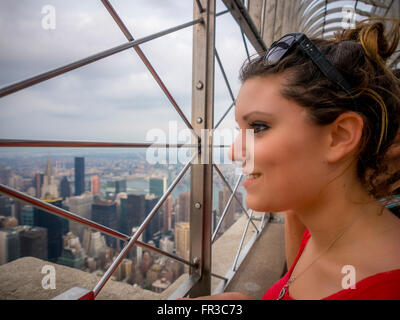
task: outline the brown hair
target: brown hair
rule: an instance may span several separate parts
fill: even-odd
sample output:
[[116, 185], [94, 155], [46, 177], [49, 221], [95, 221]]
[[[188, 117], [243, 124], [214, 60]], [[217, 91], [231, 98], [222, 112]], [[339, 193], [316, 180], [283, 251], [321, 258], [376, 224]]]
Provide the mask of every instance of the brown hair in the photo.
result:
[[[370, 194], [376, 198], [391, 197], [393, 184], [400, 179], [400, 170], [388, 173], [388, 163], [386, 156], [395, 139], [400, 123], [400, 89], [398, 80], [390, 69], [386, 66], [386, 62], [395, 51], [399, 42], [399, 31], [400, 21], [394, 19], [370, 18], [356, 24], [356, 28], [346, 30], [336, 33], [333, 39], [310, 39], [351, 85], [351, 91], [353, 99], [342, 89], [323, 75], [319, 69], [306, 54], [297, 46], [275, 65], [267, 67], [263, 62], [263, 55], [258, 56], [243, 65], [240, 72], [240, 80], [243, 82], [250, 78], [275, 74], [286, 74], [286, 84], [282, 89], [281, 93], [285, 98], [293, 100], [308, 109], [309, 118], [315, 123], [321, 125], [331, 124], [340, 114], [349, 111], [354, 111], [362, 116], [364, 124], [357, 165], [357, 175]], [[393, 27], [388, 36], [385, 32], [385, 21], [393, 22]], [[358, 108], [357, 112], [354, 107], [353, 98]]]

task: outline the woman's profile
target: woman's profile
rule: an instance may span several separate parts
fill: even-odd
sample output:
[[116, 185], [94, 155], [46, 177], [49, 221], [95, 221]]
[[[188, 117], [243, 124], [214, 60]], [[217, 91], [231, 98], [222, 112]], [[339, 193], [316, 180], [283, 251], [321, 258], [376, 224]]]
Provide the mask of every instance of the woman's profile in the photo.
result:
[[[359, 23], [354, 28], [337, 33], [334, 39], [310, 39], [302, 33], [291, 33], [272, 44], [267, 52], [245, 63], [239, 73], [242, 84], [236, 101], [235, 118], [242, 132], [254, 129], [254, 149], [251, 153], [252, 159], [241, 156], [247, 153], [239, 149], [237, 142], [243, 138], [241, 132], [233, 144], [230, 153], [232, 160], [241, 162], [246, 176], [244, 183], [247, 192], [246, 203], [249, 208], [263, 212], [286, 212], [285, 235], [288, 272], [265, 293], [263, 299], [400, 299], [400, 219], [384, 206], [394, 193], [399, 190], [400, 167], [395, 165], [398, 153], [394, 151], [400, 120], [400, 83], [387, 65], [399, 42], [399, 21], [370, 19]], [[228, 292], [198, 299], [247, 299], [243, 294]], [[385, 28], [386, 21], [394, 26], [388, 33]], [[251, 170], [247, 171], [250, 160], [252, 164]]]

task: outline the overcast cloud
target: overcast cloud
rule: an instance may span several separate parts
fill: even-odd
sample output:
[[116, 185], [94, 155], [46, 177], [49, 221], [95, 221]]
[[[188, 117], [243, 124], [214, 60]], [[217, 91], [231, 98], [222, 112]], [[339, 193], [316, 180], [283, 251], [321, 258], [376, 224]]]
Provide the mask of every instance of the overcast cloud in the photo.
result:
[[[20, 139], [73, 140], [143, 142], [149, 129], [160, 128], [167, 132], [168, 121], [177, 121], [180, 128], [186, 128], [171, 104], [134, 51], [130, 49], [0, 99], [0, 139]], [[71, 1], [53, 0], [0, 0], [0, 87], [4, 86], [66, 64], [123, 43], [126, 39], [100, 0]], [[192, 30], [191, 27], [142, 45], [142, 49], [189, 120], [191, 105]], [[137, 39], [192, 20], [193, 0], [114, 0], [112, 4], [132, 34]], [[239, 90], [238, 71], [246, 56], [239, 29], [230, 15], [225, 15], [217, 18], [217, 47], [235, 96]], [[229, 94], [217, 65], [216, 66], [215, 102], [215, 122], [219, 119], [231, 102]], [[56, 11], [56, 30], [46, 30], [41, 26], [44, 15], [40, 12], [45, 5], [52, 5]], [[234, 117], [232, 112], [221, 127], [234, 127]], [[217, 11], [226, 10], [221, 1], [217, 1]], [[251, 53], [255, 52], [248, 43]]]

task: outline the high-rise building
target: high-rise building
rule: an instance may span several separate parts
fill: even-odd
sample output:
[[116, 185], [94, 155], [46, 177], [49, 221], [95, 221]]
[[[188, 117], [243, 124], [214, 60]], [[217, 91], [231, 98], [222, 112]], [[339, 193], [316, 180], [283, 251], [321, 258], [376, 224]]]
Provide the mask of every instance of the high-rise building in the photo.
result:
[[186, 259], [189, 259], [190, 241], [190, 227], [189, 222], [179, 222], [175, 224], [175, 241], [176, 253], [177, 255]]
[[40, 173], [37, 173], [34, 177], [33, 181], [33, 185], [36, 191], [35, 197], [39, 199], [41, 198], [41, 191], [44, 179], [44, 174]]
[[[69, 198], [65, 201], [64, 205], [67, 206], [69, 211], [89, 220], [91, 219], [91, 213], [93, 201], [93, 195], [87, 191], [78, 196], [73, 196]], [[82, 239], [85, 226], [79, 223], [71, 221], [69, 230], [76, 235], [81, 239]]]
[[97, 176], [92, 176], [91, 181], [91, 190], [93, 195], [99, 195], [100, 193], [100, 178]]
[[165, 201], [162, 207], [163, 211], [163, 215], [162, 232], [164, 234], [169, 230], [173, 229], [172, 224], [172, 195], [169, 195]]
[[71, 191], [70, 184], [66, 176], [64, 176], [61, 181], [60, 183], [59, 190], [60, 197], [64, 200], [67, 198], [69, 198], [71, 195]]
[[160, 197], [166, 192], [167, 188], [167, 178], [165, 177], [163, 178], [150, 178], [149, 183], [149, 194], [153, 194], [157, 197]]
[[179, 195], [178, 206], [178, 218], [175, 222], [189, 222], [190, 210], [190, 192], [186, 192]]
[[55, 173], [52, 167], [51, 162], [49, 157], [48, 160], [43, 179], [43, 184], [41, 190], [41, 196], [43, 199], [47, 199], [56, 198], [59, 196], [57, 182], [56, 184], [55, 177]]
[[69, 232], [64, 236], [63, 243], [63, 248], [61, 256], [58, 258], [57, 263], [59, 264], [68, 266], [73, 268], [82, 269], [84, 268], [83, 256], [83, 252], [79, 238], [72, 233], [73, 232]]
[[[140, 226], [144, 220], [146, 216], [146, 204], [145, 195], [128, 194], [127, 199], [126, 223], [125, 232], [131, 232], [132, 228], [135, 227]], [[122, 205], [122, 199], [121, 200], [121, 207]]]
[[[55, 215], [36, 208], [34, 208], [34, 226], [42, 227], [47, 229], [47, 241], [48, 261], [56, 262], [58, 258], [61, 254], [63, 246], [63, 235], [69, 231], [69, 221]], [[56, 198], [54, 199], [41, 199], [44, 201], [55, 206], [62, 208], [62, 198]]]
[[18, 232], [13, 228], [5, 228], [0, 230], [0, 265], [4, 264], [17, 259], [20, 257], [20, 245]]
[[45, 228], [22, 225], [22, 226], [15, 227], [19, 234], [20, 244], [20, 256], [23, 257], [29, 256], [44, 260], [48, 260], [47, 245], [47, 229]]
[[[103, 225], [112, 229], [117, 230], [119, 223], [119, 218], [117, 212], [117, 205], [115, 201], [109, 200], [102, 200], [100, 199], [95, 201], [92, 205], [92, 220]], [[106, 234], [106, 242], [109, 247], [116, 248], [116, 239]]]
[[[144, 231], [144, 241], [149, 243], [150, 239], [154, 241], [156, 246], [159, 247], [159, 241], [161, 238], [161, 225], [163, 218], [163, 208], [161, 207], [153, 217], [149, 223]], [[145, 213], [146, 217], [153, 209], [157, 203], [161, 199], [152, 195], [145, 195], [146, 206]]]
[[33, 226], [34, 224], [34, 210], [32, 206], [26, 205], [22, 208], [21, 215], [21, 225]]
[[0, 215], [3, 216], [11, 216], [12, 208], [12, 202], [10, 198], [0, 195]]
[[84, 181], [85, 174], [84, 157], [75, 157], [75, 195], [79, 195], [83, 193], [85, 190], [85, 179]]
[[[235, 214], [243, 212], [240, 205], [234, 197], [228, 209], [222, 222], [219, 230], [219, 234], [227, 230], [235, 221]], [[220, 219], [231, 194], [231, 193], [228, 187], [224, 187], [223, 189], [219, 191], [219, 209]], [[242, 193], [237, 191], [236, 195], [242, 204], [243, 202], [243, 197]]]

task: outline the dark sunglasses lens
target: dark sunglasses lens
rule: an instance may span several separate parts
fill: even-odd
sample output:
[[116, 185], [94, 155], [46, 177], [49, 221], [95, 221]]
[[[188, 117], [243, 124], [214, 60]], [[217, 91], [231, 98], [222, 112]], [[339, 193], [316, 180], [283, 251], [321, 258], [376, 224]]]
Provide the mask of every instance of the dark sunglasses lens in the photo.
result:
[[280, 60], [291, 47], [294, 43], [295, 37], [291, 35], [288, 35], [271, 45], [270, 49], [269, 49], [264, 58], [264, 63], [267, 65], [273, 65], [279, 62]]

